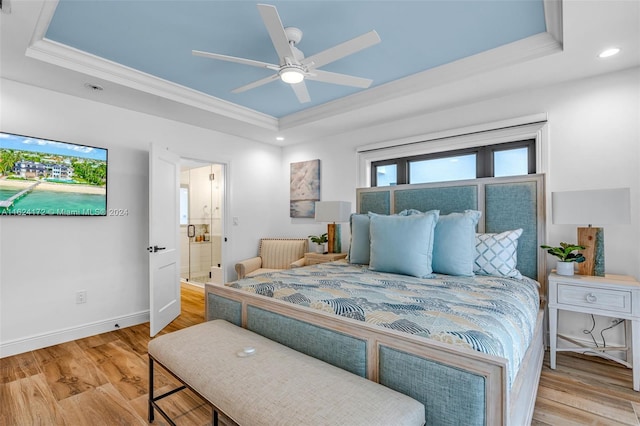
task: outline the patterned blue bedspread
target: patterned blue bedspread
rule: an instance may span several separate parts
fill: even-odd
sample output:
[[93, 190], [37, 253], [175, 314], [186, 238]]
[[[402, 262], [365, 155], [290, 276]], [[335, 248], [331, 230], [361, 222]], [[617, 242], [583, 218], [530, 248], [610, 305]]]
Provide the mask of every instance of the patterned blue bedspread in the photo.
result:
[[461, 277], [435, 274], [435, 278], [425, 279], [402, 275], [372, 271], [365, 266], [339, 261], [263, 274], [230, 283], [232, 287], [325, 311], [377, 325], [472, 349], [509, 360], [509, 385], [513, 381], [526, 351], [533, 338], [539, 304], [539, 283], [526, 277], [521, 280], [488, 276]]

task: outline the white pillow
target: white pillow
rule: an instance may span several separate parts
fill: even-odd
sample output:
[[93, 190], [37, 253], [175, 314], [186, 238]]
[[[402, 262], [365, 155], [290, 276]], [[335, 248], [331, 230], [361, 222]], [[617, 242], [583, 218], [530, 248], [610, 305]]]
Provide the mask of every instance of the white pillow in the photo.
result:
[[522, 279], [522, 275], [517, 269], [517, 247], [518, 239], [524, 231], [521, 229], [498, 233], [492, 233], [476, 234], [476, 258], [474, 264], [474, 273], [478, 275], [489, 275]]

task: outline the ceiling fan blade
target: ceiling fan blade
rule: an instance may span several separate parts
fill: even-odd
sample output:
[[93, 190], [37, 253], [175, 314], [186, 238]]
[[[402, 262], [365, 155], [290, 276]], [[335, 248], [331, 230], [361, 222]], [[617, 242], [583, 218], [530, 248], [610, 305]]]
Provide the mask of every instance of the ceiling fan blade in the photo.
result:
[[306, 85], [303, 80], [302, 82], [289, 85], [293, 88], [293, 89], [300, 103], [307, 103], [311, 101], [310, 96], [307, 89]]
[[248, 90], [255, 88], [276, 80], [280, 77], [277, 73], [272, 75], [255, 81], [246, 85], [237, 88], [232, 90], [232, 93], [241, 93]]
[[196, 50], [192, 50], [192, 54], [195, 56], [198, 56], [215, 59], [248, 65], [256, 67], [265, 68], [278, 71], [280, 67], [277, 65], [259, 61], [249, 59], [241, 58], [219, 54], [201, 51]]
[[292, 50], [279, 15], [275, 6], [264, 4], [258, 4], [257, 7], [277, 53], [281, 62], [283, 62], [285, 57], [295, 60], [294, 52]]
[[313, 55], [302, 60], [301, 63], [312, 68], [317, 68], [374, 45], [380, 42], [381, 40], [375, 29], [369, 32]]
[[358, 77], [315, 69], [305, 76], [306, 79], [341, 85], [363, 88], [368, 88], [374, 80]]

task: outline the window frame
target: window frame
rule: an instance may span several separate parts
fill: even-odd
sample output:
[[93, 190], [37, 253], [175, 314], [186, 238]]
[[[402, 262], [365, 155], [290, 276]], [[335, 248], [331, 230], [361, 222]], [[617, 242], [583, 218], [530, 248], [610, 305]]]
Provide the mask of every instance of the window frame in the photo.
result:
[[[406, 138], [399, 140], [390, 140], [363, 145], [356, 148], [357, 156], [357, 187], [371, 187], [372, 178], [371, 173], [372, 163], [385, 160], [391, 164], [395, 158], [418, 156], [424, 154], [448, 152], [470, 148], [495, 145], [499, 146], [504, 143], [535, 139], [535, 156], [530, 155], [529, 160], [535, 158], [535, 173], [544, 173], [548, 170], [549, 158], [549, 132], [546, 112], [533, 115], [477, 125]], [[531, 163], [528, 168], [531, 172]]]
[[495, 172], [494, 167], [494, 152], [505, 151], [522, 148], [527, 148], [527, 154], [528, 161], [527, 166], [528, 174], [535, 174], [536, 170], [535, 139], [531, 139], [501, 143], [497, 144], [430, 153], [377, 161], [371, 162], [370, 173], [371, 188], [377, 186], [377, 167], [381, 166], [396, 165], [397, 169], [397, 175], [396, 184], [409, 184], [417, 182], [410, 182], [410, 177], [411, 163], [421, 161], [455, 157], [472, 154], [476, 155], [476, 174], [475, 178], [494, 177]]

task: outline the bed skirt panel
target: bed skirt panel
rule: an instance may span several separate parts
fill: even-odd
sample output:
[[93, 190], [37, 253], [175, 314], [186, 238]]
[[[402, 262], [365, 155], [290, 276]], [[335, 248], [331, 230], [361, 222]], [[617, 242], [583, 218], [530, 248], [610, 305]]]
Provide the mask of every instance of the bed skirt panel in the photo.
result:
[[487, 425], [486, 396], [487, 388], [486, 377], [380, 343], [356, 337], [302, 320], [247, 304], [244, 310], [244, 321], [238, 319], [243, 310], [241, 302], [208, 292], [206, 296], [207, 304], [206, 320], [223, 319], [236, 324], [244, 323], [245, 328], [293, 349], [363, 377], [367, 377], [368, 362], [373, 362], [367, 355], [373, 350], [372, 357], [377, 358], [375, 378], [369, 378], [417, 400], [425, 405], [426, 425]]
[[247, 329], [300, 352], [328, 363], [362, 377], [366, 377], [367, 369], [367, 342], [329, 329], [294, 319], [272, 312], [252, 306], [247, 306]]
[[480, 426], [485, 425], [485, 378], [481, 376], [385, 346], [381, 345], [379, 351], [379, 383], [385, 386], [416, 399], [425, 405], [426, 425], [454, 426], [459, 425], [471, 426], [475, 425]]
[[240, 327], [242, 327], [242, 303], [237, 301], [220, 296], [209, 294], [207, 295], [206, 306], [207, 311], [204, 317], [209, 319], [207, 320], [221, 319]]

